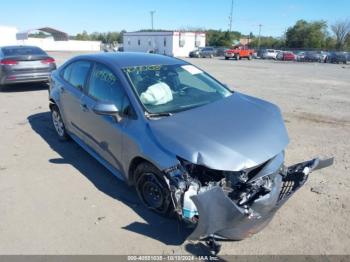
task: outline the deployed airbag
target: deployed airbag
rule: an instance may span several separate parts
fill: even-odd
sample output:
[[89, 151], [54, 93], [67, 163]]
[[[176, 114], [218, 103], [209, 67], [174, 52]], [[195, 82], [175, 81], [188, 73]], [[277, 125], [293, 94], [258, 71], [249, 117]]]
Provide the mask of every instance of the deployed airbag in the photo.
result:
[[151, 105], [158, 105], [165, 104], [173, 100], [172, 92], [169, 86], [165, 83], [161, 82], [162, 83], [157, 83], [151, 86], [144, 92], [140, 95], [141, 102], [144, 104]]

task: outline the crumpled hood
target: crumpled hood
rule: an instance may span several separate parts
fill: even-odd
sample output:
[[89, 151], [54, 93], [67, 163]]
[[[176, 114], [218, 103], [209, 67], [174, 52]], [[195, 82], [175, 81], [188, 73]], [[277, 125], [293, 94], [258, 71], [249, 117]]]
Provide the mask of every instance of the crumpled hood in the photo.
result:
[[149, 121], [149, 126], [157, 143], [166, 150], [182, 158], [195, 164], [203, 165], [212, 169], [238, 171], [247, 168], [253, 167], [266, 161], [284, 150], [289, 141], [285, 126], [280, 111], [278, 107], [265, 101], [235, 92], [235, 93], [226, 98], [204, 106], [175, 114], [169, 117], [165, 117], [157, 120]]

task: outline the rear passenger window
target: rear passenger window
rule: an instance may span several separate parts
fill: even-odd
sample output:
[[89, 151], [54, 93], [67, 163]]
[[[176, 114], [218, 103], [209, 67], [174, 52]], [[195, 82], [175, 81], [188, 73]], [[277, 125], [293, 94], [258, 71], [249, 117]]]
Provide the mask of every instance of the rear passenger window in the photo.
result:
[[120, 112], [124, 112], [129, 105], [129, 101], [124, 91], [121, 83], [112, 71], [107, 67], [101, 64], [97, 63], [94, 68], [90, 80], [88, 90], [88, 94], [92, 97], [100, 101], [112, 103], [116, 105]]
[[69, 82], [70, 73], [71, 73], [73, 65], [74, 65], [74, 63], [69, 65], [63, 70], [62, 75], [62, 77], [67, 81]]
[[66, 67], [64, 70], [63, 74], [63, 78], [72, 85], [77, 88], [82, 89], [84, 86], [85, 81], [90, 69], [91, 63], [87, 61], [76, 61], [78, 62], [74, 62]]

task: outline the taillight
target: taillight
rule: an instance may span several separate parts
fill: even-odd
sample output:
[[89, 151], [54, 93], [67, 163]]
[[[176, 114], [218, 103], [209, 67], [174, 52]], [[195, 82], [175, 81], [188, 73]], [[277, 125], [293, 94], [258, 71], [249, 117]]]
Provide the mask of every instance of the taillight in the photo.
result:
[[0, 64], [3, 65], [15, 65], [19, 63], [15, 60], [9, 59], [2, 59], [4, 60], [0, 60]]
[[52, 58], [47, 58], [47, 59], [40, 61], [45, 64], [50, 64], [55, 62], [56, 61]]

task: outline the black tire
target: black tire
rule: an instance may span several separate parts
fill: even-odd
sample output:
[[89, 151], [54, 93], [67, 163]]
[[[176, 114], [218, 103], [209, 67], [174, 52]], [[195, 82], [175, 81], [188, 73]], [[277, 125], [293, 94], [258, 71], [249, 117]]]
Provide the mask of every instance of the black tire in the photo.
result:
[[59, 138], [59, 140], [64, 141], [68, 140], [69, 138], [69, 136], [66, 131], [65, 126], [62, 119], [60, 112], [57, 106], [56, 105], [52, 105], [50, 108], [51, 110], [51, 114], [52, 122], [54, 126], [56, 132]]
[[227, 57], [225, 57], [225, 60], [229, 60], [229, 58]]
[[142, 203], [149, 209], [159, 214], [170, 217], [174, 215], [174, 208], [172, 203], [171, 196], [168, 186], [161, 171], [151, 164], [147, 162], [143, 162], [137, 166], [134, 172], [134, 177], [136, 178], [135, 185], [137, 193]]

